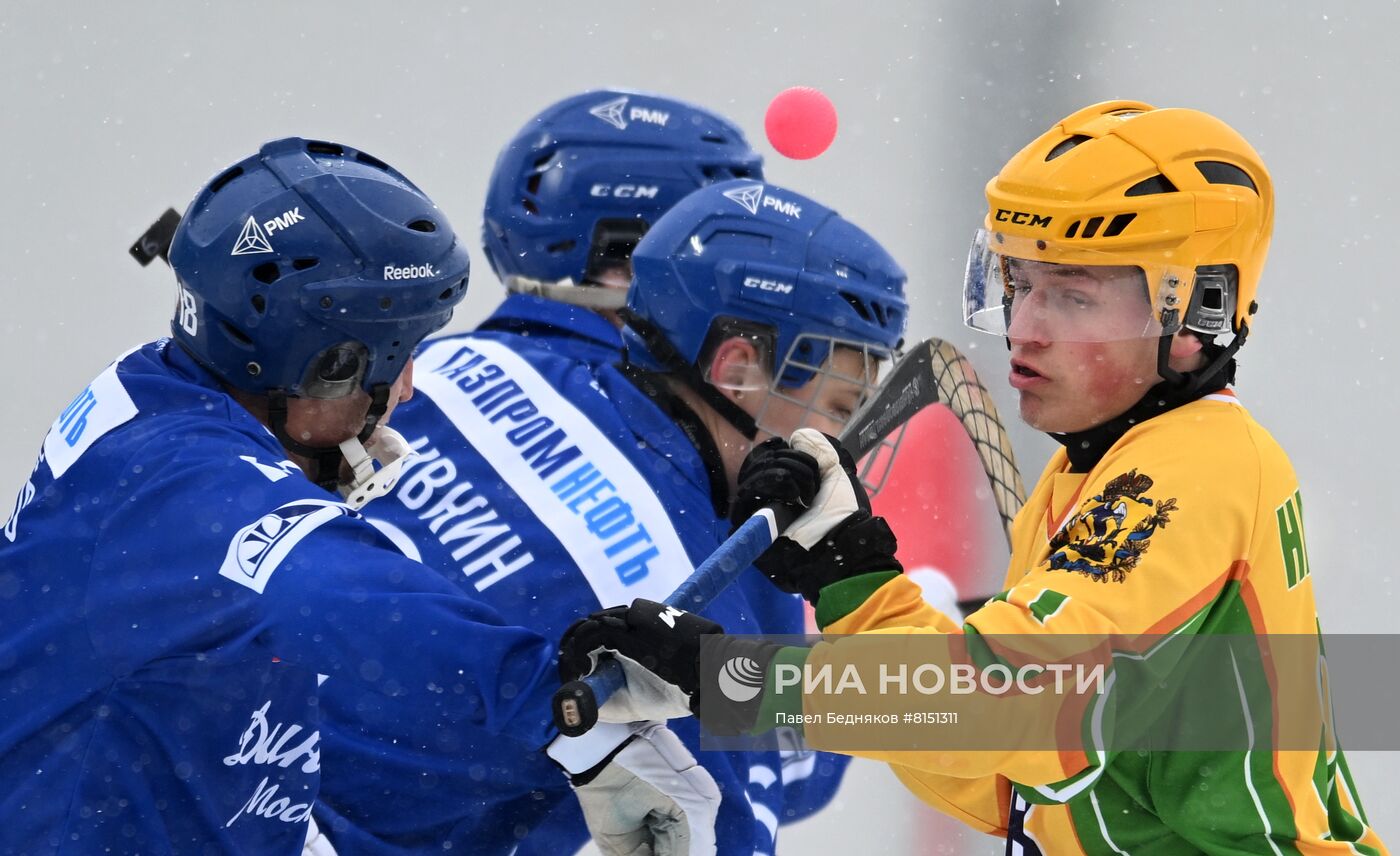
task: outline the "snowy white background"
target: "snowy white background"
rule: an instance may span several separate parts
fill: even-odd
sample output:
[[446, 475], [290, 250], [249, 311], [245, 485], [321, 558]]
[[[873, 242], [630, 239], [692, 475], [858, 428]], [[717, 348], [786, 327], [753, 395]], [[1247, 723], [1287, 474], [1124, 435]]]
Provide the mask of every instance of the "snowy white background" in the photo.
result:
[[[498, 147], [537, 109], [581, 88], [610, 85], [649, 89], [710, 105], [737, 120], [767, 157], [769, 178], [826, 201], [879, 237], [911, 272], [914, 335], [939, 334], [965, 346], [1008, 411], [1003, 346], [960, 329], [958, 291], [965, 247], [981, 216], [981, 186], [1011, 153], [1070, 110], [1109, 97], [1204, 109], [1225, 118], [1255, 144], [1272, 170], [1278, 195], [1277, 228], [1261, 292], [1257, 332], [1242, 356], [1239, 389], [1246, 403], [1291, 453], [1307, 498], [1309, 543], [1324, 629], [1372, 634], [1392, 631], [1397, 577], [1386, 539], [1395, 524], [1400, 467], [1392, 438], [1400, 411], [1392, 371], [1400, 355], [1391, 326], [1400, 318], [1400, 291], [1389, 281], [1400, 225], [1396, 45], [1400, 10], [1393, 2], [1284, 4], [1276, 2], [835, 2], [568, 3], [504, 2], [389, 4], [310, 2], [58, 4], [10, 0], [0, 7], [0, 381], [0, 519], [5, 517], [52, 417], [114, 354], [165, 332], [175, 291], [164, 267], [141, 270], [125, 255], [129, 243], [168, 204], [181, 209], [203, 181], [268, 138], [296, 134], [344, 141], [375, 153], [412, 176], [474, 243], [486, 181]], [[946, 840], [884, 769], [859, 766], [833, 810], [790, 831], [780, 852], [1000, 852], [971, 833]], [[822, 87], [835, 101], [843, 125], [828, 154], [803, 164], [776, 156], [762, 138], [762, 110], [778, 90], [797, 83]], [[1400, 828], [1385, 776], [1394, 754], [1355, 753], [1352, 765], [1374, 824], [1394, 836]], [[470, 295], [453, 328], [472, 326], [503, 294], [478, 252]], [[1033, 477], [1051, 450], [1051, 442], [1017, 425], [1014, 436], [1024, 470]]]

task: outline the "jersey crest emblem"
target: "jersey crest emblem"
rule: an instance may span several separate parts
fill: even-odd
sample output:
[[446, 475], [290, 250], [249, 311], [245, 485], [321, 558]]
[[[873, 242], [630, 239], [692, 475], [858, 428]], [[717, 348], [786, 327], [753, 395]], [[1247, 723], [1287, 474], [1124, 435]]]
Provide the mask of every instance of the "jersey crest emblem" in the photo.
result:
[[1101, 493], [1088, 500], [1081, 509], [1051, 540], [1050, 569], [1082, 573], [1097, 581], [1123, 582], [1140, 561], [1156, 531], [1169, 523], [1171, 514], [1178, 508], [1175, 497], [1157, 501], [1147, 495], [1154, 483], [1151, 477], [1134, 469], [1109, 481]]

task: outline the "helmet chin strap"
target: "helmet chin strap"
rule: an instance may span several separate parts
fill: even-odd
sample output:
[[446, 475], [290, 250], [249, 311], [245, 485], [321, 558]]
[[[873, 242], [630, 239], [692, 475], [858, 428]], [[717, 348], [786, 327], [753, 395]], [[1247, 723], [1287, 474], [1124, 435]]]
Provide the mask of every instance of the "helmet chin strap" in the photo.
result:
[[621, 313], [626, 324], [640, 336], [651, 354], [698, 395], [727, 422], [748, 440], [753, 441], [758, 432], [758, 426], [754, 418], [704, 379], [699, 369], [685, 361], [655, 325], [624, 308]]
[[1165, 335], [1159, 338], [1157, 356], [1157, 373], [1168, 383], [1189, 392], [1196, 392], [1222, 375], [1226, 384], [1234, 384], [1235, 364], [1232, 360], [1247, 338], [1249, 330], [1247, 323], [1242, 323], [1232, 342], [1226, 347], [1210, 346], [1218, 351], [1205, 367], [1189, 372], [1179, 372], [1169, 366], [1171, 344], [1175, 334]]

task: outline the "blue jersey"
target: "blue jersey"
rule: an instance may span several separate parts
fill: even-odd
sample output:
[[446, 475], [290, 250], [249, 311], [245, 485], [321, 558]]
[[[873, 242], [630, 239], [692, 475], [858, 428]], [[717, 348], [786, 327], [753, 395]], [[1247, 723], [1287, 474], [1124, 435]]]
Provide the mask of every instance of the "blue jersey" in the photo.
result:
[[556, 685], [553, 641], [511, 625], [435, 573], [407, 559], [357, 514], [305, 478], [262, 426], [179, 348], [164, 340], [133, 351], [101, 373], [54, 422], [0, 542], [0, 854], [184, 853], [299, 854], [321, 779], [318, 696], [327, 686], [351, 685], [385, 711], [443, 733], [493, 731], [528, 746], [548, 740], [547, 698]]
[[[636, 596], [663, 601], [728, 534], [729, 525], [716, 510], [711, 475], [689, 435], [607, 359], [577, 361], [579, 338], [561, 326], [576, 308], [516, 295], [476, 334], [447, 337], [429, 343], [415, 359], [415, 397], [395, 411], [392, 423], [418, 451], [393, 493], [364, 510], [394, 541], [507, 618], [555, 639], [575, 620], [603, 606], [630, 603]], [[347, 685], [327, 688], [323, 704], [328, 772], [345, 763], [347, 775], [329, 775], [316, 811], [319, 824], [340, 850], [355, 853], [442, 852], [445, 842], [474, 853], [571, 853], [588, 841], [583, 818], [558, 767], [534, 744], [506, 741], [480, 730], [424, 730], [417, 739], [387, 745], [382, 731], [395, 727], [377, 700]], [[829, 801], [847, 761], [836, 756], [771, 752], [700, 752], [695, 719], [670, 723], [719, 783], [723, 796], [717, 833], [720, 853], [772, 853], [779, 823], [803, 817]], [[704, 613], [734, 633], [802, 633], [802, 601], [780, 592], [752, 568]]]

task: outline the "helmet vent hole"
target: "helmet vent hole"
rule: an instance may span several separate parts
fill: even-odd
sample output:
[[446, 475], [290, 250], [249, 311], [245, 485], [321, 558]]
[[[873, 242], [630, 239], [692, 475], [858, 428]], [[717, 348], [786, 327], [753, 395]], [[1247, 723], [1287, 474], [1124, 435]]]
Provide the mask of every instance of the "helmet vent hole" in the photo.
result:
[[546, 251], [552, 254], [566, 253], [574, 249], [578, 242], [572, 239], [562, 241], [546, 246]]
[[257, 280], [265, 284], [271, 284], [277, 280], [281, 274], [277, 264], [273, 262], [266, 262], [255, 267], [252, 271], [252, 276]]
[[527, 192], [533, 195], [538, 193], [542, 180], [542, 173], [536, 173], [531, 175], [527, 181]]
[[522, 200], [522, 204], [527, 213], [534, 215], [538, 215], [540, 212], [538, 206], [531, 200], [527, 198]]
[[319, 259], [315, 258], [298, 258], [293, 261], [293, 269], [297, 271], [303, 271], [314, 267], [319, 264]]
[[367, 165], [386, 172], [391, 171], [390, 167], [382, 161], [366, 153], [357, 151], [355, 154], [355, 159], [360, 162]]
[[1065, 233], [1065, 238], [1075, 238], [1082, 221], [1076, 219], [1068, 228]]
[[707, 133], [701, 136], [701, 140], [705, 142], [717, 144], [723, 144], [727, 142], [727, 139], [721, 135], [713, 133]]
[[1125, 196], [1131, 197], [1169, 193], [1177, 192], [1177, 188], [1166, 176], [1158, 174], [1136, 183], [1125, 191]]
[[1086, 222], [1084, 231], [1082, 237], [1088, 239], [1095, 237], [1099, 228], [1103, 222], [1103, 217], [1100, 216], [1091, 218]]
[[266, 301], [263, 295], [259, 294], [256, 294], [251, 297], [250, 301], [254, 311], [260, 314], [264, 313], [266, 310]]
[[254, 343], [251, 338], [225, 321], [220, 321], [219, 326], [223, 333], [237, 344], [246, 347], [252, 347]]
[[1045, 156], [1045, 161], [1049, 162], [1061, 156], [1082, 143], [1088, 141], [1091, 137], [1084, 135], [1074, 135], [1069, 138], [1055, 145]]
[[332, 143], [320, 141], [308, 141], [306, 147], [307, 153], [335, 156], [343, 156], [345, 152], [342, 146]]
[[210, 194], [216, 193], [237, 177], [241, 176], [244, 172], [242, 167], [234, 167], [221, 175], [210, 184], [209, 189]]
[[873, 320], [871, 312], [869, 308], [864, 302], [854, 295], [847, 292], [840, 292], [840, 296], [848, 302], [862, 319], [868, 322]]
[[425, 219], [418, 219], [408, 223], [407, 228], [414, 231], [425, 233], [431, 233], [436, 232], [437, 228], [433, 221]]
[[733, 168], [729, 171], [734, 178], [748, 178], [752, 176], [752, 171], [748, 168]]
[[1195, 165], [1204, 178], [1211, 184], [1225, 184], [1246, 187], [1258, 194], [1256, 185], [1247, 173], [1242, 169], [1232, 164], [1216, 161], [1197, 161]]
[[380, 299], [379, 306], [382, 310], [389, 310], [392, 306], [393, 302], [391, 297], [385, 296]]
[[1121, 234], [1124, 230], [1136, 217], [1136, 213], [1131, 213], [1117, 214], [1110, 222], [1108, 226], [1103, 233], [1103, 237], [1108, 238], [1116, 237]]

